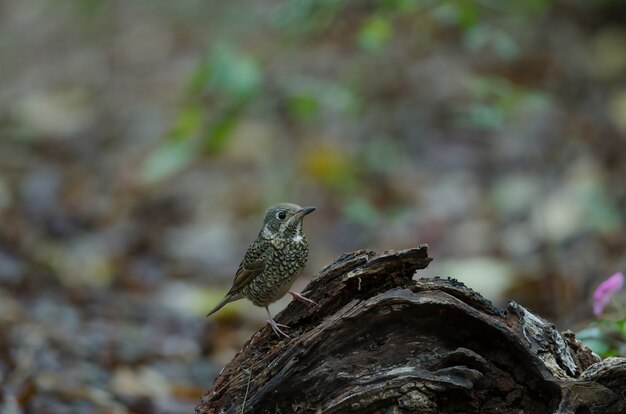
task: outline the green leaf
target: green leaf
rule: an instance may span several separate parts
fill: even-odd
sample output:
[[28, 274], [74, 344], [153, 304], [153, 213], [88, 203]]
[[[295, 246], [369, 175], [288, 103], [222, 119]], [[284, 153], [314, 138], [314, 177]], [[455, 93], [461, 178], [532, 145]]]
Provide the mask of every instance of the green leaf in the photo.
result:
[[481, 25], [474, 25], [465, 32], [463, 38], [464, 46], [470, 51], [476, 53], [481, 53], [487, 51], [493, 51], [496, 55], [505, 60], [511, 60], [517, 58], [520, 53], [520, 48], [518, 44], [509, 34], [502, 30], [498, 30], [492, 27]]
[[[616, 351], [612, 348], [605, 332], [599, 326], [590, 326], [576, 333], [576, 336], [583, 344], [591, 349], [591, 350], [604, 357], [610, 356]], [[599, 321], [603, 326], [605, 321], [601, 320]]]
[[348, 202], [343, 212], [346, 217], [347, 218], [352, 221], [368, 227], [374, 227], [381, 221], [381, 215], [368, 199], [364, 198], [355, 198]]
[[294, 95], [288, 98], [288, 109], [291, 115], [297, 118], [304, 120], [308, 120], [314, 117], [318, 112], [320, 106], [318, 100], [313, 96], [306, 94], [301, 94], [297, 95]]
[[188, 88], [192, 94], [207, 94], [219, 97], [232, 99], [236, 101], [247, 99], [259, 91], [262, 78], [261, 72], [257, 63], [252, 57], [226, 45], [217, 45], [204, 61], [200, 63], [191, 78]]
[[603, 341], [599, 339], [590, 338], [588, 339], [582, 339], [581, 342], [586, 346], [599, 355], [606, 356], [610, 350], [610, 346]]
[[383, 8], [403, 14], [409, 13], [415, 11], [421, 6], [423, 6], [423, 4], [414, 0], [379, 0], [380, 5], [379, 8]]
[[199, 105], [193, 104], [182, 108], [176, 119], [174, 124], [170, 133], [170, 137], [174, 139], [188, 139], [195, 135], [200, 129], [203, 119], [203, 108]]
[[348, 2], [337, 0], [286, 0], [278, 3], [273, 9], [271, 15], [270, 22], [276, 27], [291, 34], [304, 35], [325, 30], [333, 23], [340, 13], [348, 4]]
[[211, 57], [211, 63], [212, 75], [210, 81], [210, 87], [226, 95], [241, 99], [248, 98], [258, 90], [261, 82], [261, 76], [259, 68], [255, 61], [251, 57], [229, 47], [223, 46], [216, 48]]
[[214, 153], [218, 152], [224, 148], [228, 142], [228, 139], [232, 136], [232, 132], [238, 124], [240, 120], [241, 111], [238, 109], [233, 109], [222, 116], [209, 127], [203, 139], [203, 147], [205, 152], [210, 153]]
[[380, 16], [372, 16], [362, 26], [358, 34], [358, 43], [361, 48], [369, 52], [377, 52], [391, 39], [392, 33], [392, 27], [388, 20]]
[[503, 127], [506, 122], [506, 115], [503, 108], [495, 105], [477, 103], [467, 108], [465, 112], [465, 116], [462, 123], [465, 123], [475, 128], [496, 129]]
[[463, 0], [458, 2], [455, 4], [457, 24], [461, 27], [466, 29], [471, 27], [475, 25], [478, 21], [479, 16], [479, 12], [476, 3], [468, 1]]
[[189, 164], [193, 158], [195, 151], [195, 147], [190, 140], [168, 140], [152, 152], [143, 163], [140, 172], [140, 179], [143, 184], [153, 184], [171, 176], [181, 170]]

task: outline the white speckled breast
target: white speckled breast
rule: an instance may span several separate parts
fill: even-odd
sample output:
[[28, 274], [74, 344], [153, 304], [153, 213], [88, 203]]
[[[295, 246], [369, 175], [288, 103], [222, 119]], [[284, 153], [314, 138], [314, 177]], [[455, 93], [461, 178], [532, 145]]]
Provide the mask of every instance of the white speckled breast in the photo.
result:
[[266, 306], [278, 300], [287, 293], [295, 280], [299, 275], [307, 262], [308, 256], [308, 242], [304, 236], [298, 236], [302, 239], [297, 242], [292, 241], [280, 243], [282, 248], [275, 249], [269, 256], [264, 271], [243, 288], [242, 293], [252, 302], [258, 306]]

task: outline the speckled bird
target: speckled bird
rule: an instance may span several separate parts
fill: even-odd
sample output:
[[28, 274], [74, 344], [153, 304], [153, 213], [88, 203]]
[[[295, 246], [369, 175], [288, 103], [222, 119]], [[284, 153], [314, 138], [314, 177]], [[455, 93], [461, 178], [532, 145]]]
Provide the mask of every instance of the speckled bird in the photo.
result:
[[288, 292], [296, 299], [316, 305], [316, 303], [290, 290], [293, 283], [301, 272], [307, 261], [309, 249], [307, 240], [302, 230], [302, 226], [304, 217], [314, 211], [316, 207], [301, 207], [295, 204], [287, 203], [282, 203], [271, 207], [267, 210], [262, 227], [257, 237], [248, 248], [244, 258], [239, 266], [232, 286], [222, 301], [206, 315], [209, 316], [219, 310], [228, 303], [244, 298], [250, 300], [254, 305], [265, 308], [269, 317], [268, 322], [277, 335], [289, 336], [280, 329], [288, 326], [276, 323], [271, 316], [268, 306], [278, 300]]

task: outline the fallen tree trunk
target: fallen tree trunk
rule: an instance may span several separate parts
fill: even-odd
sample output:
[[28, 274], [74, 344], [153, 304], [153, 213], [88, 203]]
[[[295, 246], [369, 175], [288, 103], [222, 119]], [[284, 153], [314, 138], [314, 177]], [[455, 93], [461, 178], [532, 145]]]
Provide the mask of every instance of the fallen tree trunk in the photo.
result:
[[613, 358], [603, 361], [577, 341], [571, 333], [560, 334], [553, 325], [512, 301], [505, 311], [496, 308], [486, 299], [453, 279], [412, 279], [415, 272], [426, 267], [431, 260], [424, 245], [413, 249], [387, 252], [379, 256], [367, 251], [358, 251], [344, 255], [327, 267], [308, 285], [305, 294], [321, 306], [317, 308], [295, 301], [276, 317], [277, 322], [290, 326], [291, 339], [278, 338], [268, 326], [255, 334], [221, 373], [196, 407], [196, 413], [475, 413], [626, 413], [626, 358]]

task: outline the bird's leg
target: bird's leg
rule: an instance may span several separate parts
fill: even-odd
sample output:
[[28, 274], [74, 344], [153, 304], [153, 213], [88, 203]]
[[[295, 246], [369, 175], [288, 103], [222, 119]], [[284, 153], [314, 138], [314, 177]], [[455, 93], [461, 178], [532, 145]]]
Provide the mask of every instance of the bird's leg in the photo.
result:
[[316, 302], [301, 295], [292, 291], [289, 291], [289, 292], [292, 296], [294, 300], [298, 300], [312, 304], [316, 306], [319, 306]]
[[287, 328], [288, 326], [281, 324], [276, 323], [273, 319], [271, 315], [268, 307], [266, 306], [265, 308], [267, 312], [269, 318], [267, 321], [270, 325], [276, 334], [280, 337], [281, 335], [285, 337], [290, 338], [290, 336], [283, 332], [279, 327]]

